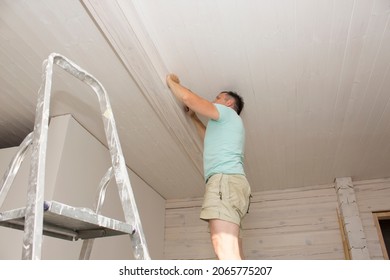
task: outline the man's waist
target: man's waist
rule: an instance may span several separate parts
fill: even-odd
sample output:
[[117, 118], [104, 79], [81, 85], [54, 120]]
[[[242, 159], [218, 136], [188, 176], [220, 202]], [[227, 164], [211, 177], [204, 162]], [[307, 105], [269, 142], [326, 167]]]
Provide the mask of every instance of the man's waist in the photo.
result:
[[219, 173], [213, 173], [209, 175], [206, 178], [205, 176], [205, 181], [206, 183], [213, 177], [225, 175], [236, 176], [241, 176], [245, 177], [247, 175], [243, 172], [236, 173], [238, 172], [230, 173], [221, 172]]

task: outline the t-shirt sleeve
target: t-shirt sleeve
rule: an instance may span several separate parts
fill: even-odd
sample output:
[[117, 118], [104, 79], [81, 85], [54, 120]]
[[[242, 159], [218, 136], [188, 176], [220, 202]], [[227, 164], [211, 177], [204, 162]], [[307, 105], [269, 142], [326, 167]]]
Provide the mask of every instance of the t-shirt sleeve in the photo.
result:
[[228, 116], [228, 112], [229, 108], [225, 106], [220, 104], [215, 104], [214, 102], [214, 104], [217, 109], [219, 113], [219, 118], [215, 121], [221, 122], [225, 120], [226, 120], [227, 116]]

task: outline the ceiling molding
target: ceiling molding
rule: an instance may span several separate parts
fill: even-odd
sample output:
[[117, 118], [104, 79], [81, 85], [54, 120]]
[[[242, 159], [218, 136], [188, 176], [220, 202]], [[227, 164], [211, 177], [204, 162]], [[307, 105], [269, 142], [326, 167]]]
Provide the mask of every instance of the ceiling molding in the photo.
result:
[[81, 0], [84, 6], [127, 70], [139, 87], [142, 93], [172, 136], [188, 155], [193, 162], [200, 174], [203, 174], [202, 159], [202, 145], [191, 122], [185, 115], [184, 111], [179, 103], [170, 92], [165, 83], [165, 77], [168, 71], [160, 57], [154, 45], [147, 34], [134, 6], [131, 1], [121, 1]]

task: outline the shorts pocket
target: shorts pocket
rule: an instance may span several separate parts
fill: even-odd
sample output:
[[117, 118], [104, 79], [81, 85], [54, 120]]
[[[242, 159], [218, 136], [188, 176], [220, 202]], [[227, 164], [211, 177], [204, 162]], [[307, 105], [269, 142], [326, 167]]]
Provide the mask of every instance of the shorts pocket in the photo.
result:
[[239, 213], [240, 217], [242, 217], [247, 213], [249, 206], [250, 189], [246, 179], [244, 176], [231, 176], [229, 179], [229, 183], [228, 183], [230, 191], [229, 196], [229, 201], [232, 207]]
[[250, 209], [252, 196], [250, 193], [248, 200], [248, 205], [246, 214], [247, 213], [248, 214]]

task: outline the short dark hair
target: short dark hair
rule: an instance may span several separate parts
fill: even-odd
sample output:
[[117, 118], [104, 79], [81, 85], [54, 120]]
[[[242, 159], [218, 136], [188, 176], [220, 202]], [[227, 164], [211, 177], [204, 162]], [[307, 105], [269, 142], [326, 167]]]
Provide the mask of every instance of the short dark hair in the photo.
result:
[[225, 93], [234, 99], [234, 108], [239, 116], [244, 106], [244, 102], [242, 97], [240, 95], [233, 91], [222, 91], [222, 93]]

